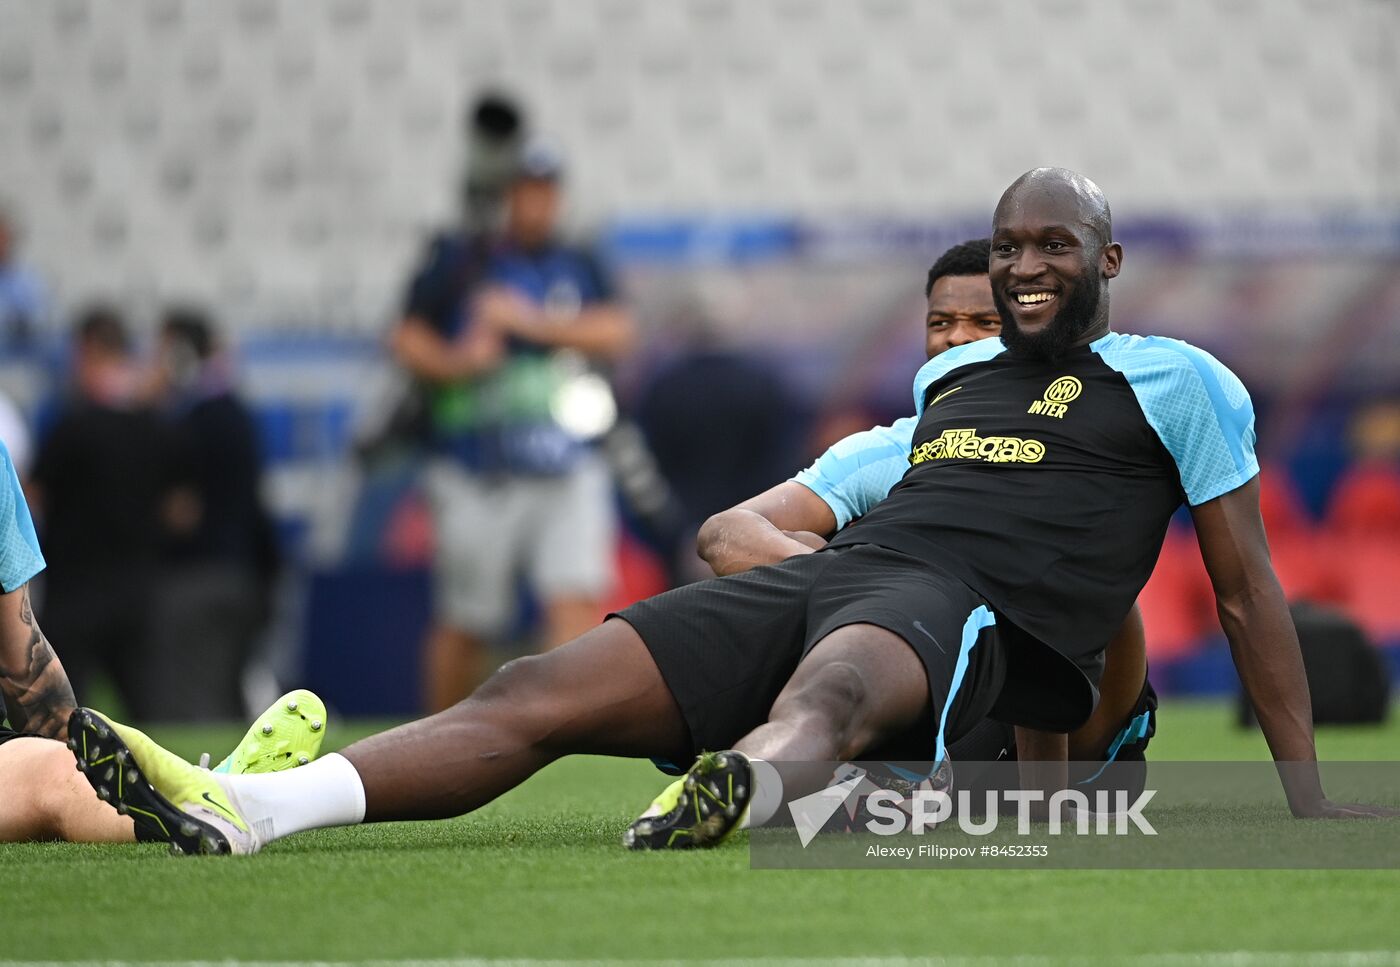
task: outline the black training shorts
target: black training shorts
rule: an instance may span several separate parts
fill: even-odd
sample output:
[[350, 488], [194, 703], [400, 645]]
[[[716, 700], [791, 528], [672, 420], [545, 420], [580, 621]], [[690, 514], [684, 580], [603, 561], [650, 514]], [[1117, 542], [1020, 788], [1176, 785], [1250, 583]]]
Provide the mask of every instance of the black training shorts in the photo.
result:
[[945, 742], [954, 740], [988, 713], [1005, 680], [1005, 663], [990, 605], [958, 579], [909, 555], [872, 545], [854, 545], [828, 549], [734, 575], [703, 581], [642, 601], [617, 614], [638, 630], [681, 710], [691, 735], [692, 753], [728, 748], [767, 719], [772, 705], [802, 659], [821, 639], [845, 625], [867, 623], [889, 630], [910, 644], [925, 667], [932, 701], [927, 723], [878, 753], [884, 758], [936, 760]]

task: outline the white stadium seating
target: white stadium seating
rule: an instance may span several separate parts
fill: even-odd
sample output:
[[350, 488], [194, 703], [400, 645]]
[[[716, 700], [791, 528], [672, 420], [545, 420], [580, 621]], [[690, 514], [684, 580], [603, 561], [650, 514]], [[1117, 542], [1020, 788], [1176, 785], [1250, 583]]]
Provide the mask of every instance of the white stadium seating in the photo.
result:
[[570, 158], [572, 216], [583, 225], [626, 215], [763, 211], [811, 217], [856, 213], [930, 219], [981, 212], [1014, 174], [1041, 162], [1079, 167], [1101, 181], [1120, 212], [1176, 213], [1276, 206], [1363, 209], [1400, 200], [1400, 99], [1394, 87], [1395, 6], [1375, 0], [325, 0], [0, 0], [0, 194], [22, 212], [26, 255], [50, 282], [60, 311], [97, 294], [141, 305], [172, 297], [206, 298], [243, 331], [313, 321], [328, 331], [367, 332], [383, 325], [426, 229], [453, 218], [465, 104], [486, 85], [519, 94], [538, 129], [556, 138]]

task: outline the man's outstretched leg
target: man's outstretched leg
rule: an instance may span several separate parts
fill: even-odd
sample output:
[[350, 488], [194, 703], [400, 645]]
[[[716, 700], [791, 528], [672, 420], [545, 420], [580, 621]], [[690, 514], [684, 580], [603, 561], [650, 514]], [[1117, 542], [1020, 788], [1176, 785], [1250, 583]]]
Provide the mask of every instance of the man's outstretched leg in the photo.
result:
[[635, 629], [615, 618], [554, 651], [509, 662], [464, 701], [446, 711], [366, 739], [342, 752], [363, 781], [367, 821], [449, 818], [469, 812], [493, 800], [557, 758], [571, 754], [666, 757], [688, 748], [687, 727], [650, 653]]
[[917, 653], [899, 636], [876, 625], [860, 624], [839, 628], [814, 646], [774, 703], [769, 720], [740, 739], [733, 748], [751, 757], [777, 761], [827, 761], [854, 758], [930, 719], [929, 681]]
[[678, 708], [640, 636], [625, 622], [613, 619], [558, 650], [508, 663], [466, 700], [441, 713], [370, 738], [301, 769], [272, 776], [222, 776], [202, 771], [160, 748], [137, 731], [110, 724], [86, 709], [75, 713], [70, 742], [87, 777], [103, 798], [146, 796], [141, 806], [159, 816], [174, 847], [185, 852], [253, 852], [269, 841], [301, 830], [368, 821], [444, 818], [468, 812], [501, 795], [556, 758], [573, 753], [672, 756], [688, 747], [688, 736]]
[[[924, 724], [931, 736], [927, 755], [934, 755], [930, 694], [927, 674], [918, 654], [899, 636], [876, 625], [856, 624], [839, 628], [814, 645], [774, 703], [768, 721], [739, 739], [732, 748], [738, 757], [722, 751], [702, 758], [686, 777], [672, 784], [624, 836], [624, 845], [636, 849], [680, 848], [711, 845], [743, 824], [745, 808], [761, 809], [766, 815], [752, 817], [757, 825], [772, 815], [783, 792], [801, 795], [795, 785], [823, 788], [831, 777], [831, 761], [856, 758]], [[777, 774], [768, 761], [784, 762], [787, 790], [775, 789]], [[753, 802], [755, 786], [763, 787], [762, 802]], [[802, 776], [800, 763], [812, 763], [811, 774]]]

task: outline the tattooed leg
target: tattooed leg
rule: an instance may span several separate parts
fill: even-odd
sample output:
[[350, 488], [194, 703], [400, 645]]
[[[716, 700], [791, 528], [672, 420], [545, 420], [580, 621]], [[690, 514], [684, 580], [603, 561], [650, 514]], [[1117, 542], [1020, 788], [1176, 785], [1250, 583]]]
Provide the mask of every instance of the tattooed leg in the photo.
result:
[[88, 784], [74, 768], [73, 755], [63, 743], [24, 736], [0, 745], [0, 827], [0, 843], [42, 840], [59, 840], [71, 842], [129, 843], [136, 841], [131, 818], [119, 815], [113, 807], [97, 798]]
[[13, 728], [49, 738], [65, 740], [68, 718], [76, 704], [72, 688], [60, 662], [34, 617], [27, 585], [0, 596], [0, 684]]

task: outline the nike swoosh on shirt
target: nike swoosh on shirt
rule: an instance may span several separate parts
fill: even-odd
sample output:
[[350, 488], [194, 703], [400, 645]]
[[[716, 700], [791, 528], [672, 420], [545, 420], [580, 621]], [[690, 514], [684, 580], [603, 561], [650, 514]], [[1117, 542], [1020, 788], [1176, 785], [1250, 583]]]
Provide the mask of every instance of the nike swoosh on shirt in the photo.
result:
[[935, 405], [941, 400], [949, 396], [963, 388], [961, 385], [942, 393], [933, 398], [933, 400], [928, 403], [926, 409], [930, 408]]
[[946, 650], [928, 630], [922, 625], [920, 621], [916, 620], [913, 623], [913, 627], [921, 633], [928, 637], [938, 648], [946, 654]]

